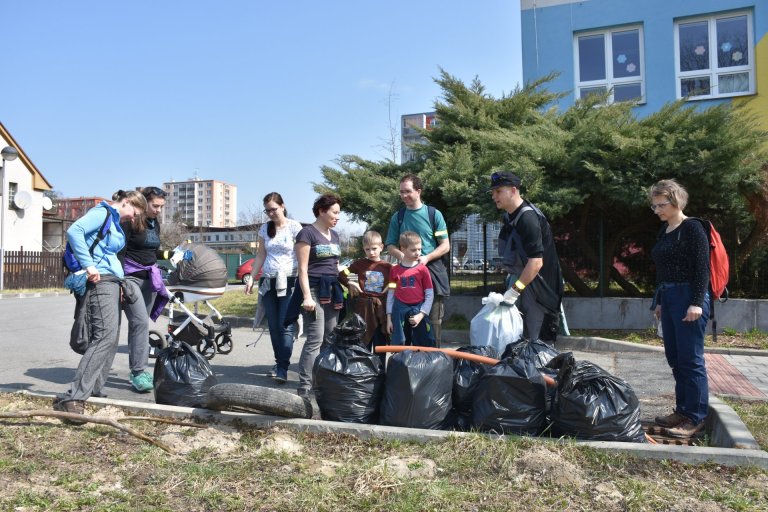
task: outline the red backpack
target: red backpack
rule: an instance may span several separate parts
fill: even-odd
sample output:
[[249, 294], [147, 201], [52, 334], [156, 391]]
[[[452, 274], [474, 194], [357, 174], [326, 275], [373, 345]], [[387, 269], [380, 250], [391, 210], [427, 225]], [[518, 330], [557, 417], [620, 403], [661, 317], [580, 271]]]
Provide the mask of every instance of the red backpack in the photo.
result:
[[710, 289], [713, 300], [720, 300], [724, 303], [728, 297], [727, 285], [729, 278], [729, 259], [726, 251], [721, 239], [720, 235], [711, 222], [702, 218], [690, 217], [701, 223], [704, 228], [707, 235], [710, 247]]

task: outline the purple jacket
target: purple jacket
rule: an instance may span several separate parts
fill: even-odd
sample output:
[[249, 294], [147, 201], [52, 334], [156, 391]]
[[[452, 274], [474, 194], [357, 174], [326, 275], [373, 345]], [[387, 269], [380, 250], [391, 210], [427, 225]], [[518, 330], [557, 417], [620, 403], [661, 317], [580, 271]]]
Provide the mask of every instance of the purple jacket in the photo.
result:
[[129, 258], [125, 258], [124, 263], [124, 271], [126, 275], [143, 270], [149, 272], [150, 280], [152, 287], [152, 291], [156, 293], [156, 297], [151, 310], [150, 317], [154, 322], [160, 315], [164, 307], [169, 301], [169, 295], [167, 290], [164, 285], [159, 267], [156, 265], [146, 266], [138, 263]]

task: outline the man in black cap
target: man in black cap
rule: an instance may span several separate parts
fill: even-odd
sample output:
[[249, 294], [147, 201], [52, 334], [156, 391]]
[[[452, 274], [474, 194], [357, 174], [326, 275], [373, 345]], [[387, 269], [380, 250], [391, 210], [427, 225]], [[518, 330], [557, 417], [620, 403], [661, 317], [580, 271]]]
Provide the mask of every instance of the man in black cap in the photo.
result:
[[504, 210], [503, 225], [499, 237], [499, 251], [504, 269], [508, 272], [507, 287], [512, 286], [520, 295], [516, 303], [523, 316], [524, 329], [523, 336], [530, 340], [538, 339], [550, 343], [555, 343], [563, 290], [562, 274], [550, 226], [545, 216], [540, 210], [520, 196], [521, 179], [510, 171], [492, 173], [490, 192], [497, 208]]

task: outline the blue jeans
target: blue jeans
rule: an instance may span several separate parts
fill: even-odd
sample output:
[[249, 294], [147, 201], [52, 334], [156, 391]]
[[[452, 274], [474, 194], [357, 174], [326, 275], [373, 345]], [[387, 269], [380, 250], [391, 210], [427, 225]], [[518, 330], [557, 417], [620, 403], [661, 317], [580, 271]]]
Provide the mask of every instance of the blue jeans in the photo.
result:
[[689, 418], [697, 425], [706, 419], [708, 411], [708, 381], [704, 356], [704, 335], [710, 312], [710, 301], [709, 294], [706, 295], [702, 309], [702, 315], [697, 321], [689, 322], [682, 321], [691, 302], [690, 286], [686, 283], [661, 284], [660, 292], [661, 304], [661, 321], [666, 359], [671, 368], [675, 380], [676, 412]]
[[421, 304], [409, 305], [401, 302], [395, 297], [391, 315], [393, 327], [391, 338], [391, 345], [398, 345], [408, 344], [416, 346], [435, 347], [435, 339], [430, 320], [428, 315], [425, 315], [421, 322], [413, 328], [409, 322], [409, 317], [418, 314], [420, 311]]
[[287, 277], [287, 287], [288, 291], [284, 297], [278, 297], [275, 288], [274, 278], [272, 279], [271, 288], [265, 295], [260, 297], [263, 302], [264, 310], [268, 325], [276, 364], [278, 368], [287, 370], [290, 364], [290, 359], [292, 354], [294, 335], [293, 337], [294, 323], [287, 327], [283, 327], [283, 323], [291, 295], [290, 290], [292, 290], [296, 281], [296, 277]]

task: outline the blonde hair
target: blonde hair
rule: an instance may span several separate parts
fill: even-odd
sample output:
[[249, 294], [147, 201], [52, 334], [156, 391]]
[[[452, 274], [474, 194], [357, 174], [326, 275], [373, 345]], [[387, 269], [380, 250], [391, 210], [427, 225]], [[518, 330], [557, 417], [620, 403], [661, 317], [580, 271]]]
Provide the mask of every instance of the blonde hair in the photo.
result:
[[670, 203], [670, 204], [682, 210], [686, 207], [688, 200], [688, 194], [685, 188], [673, 179], [668, 179], [664, 180], [661, 180], [649, 188], [648, 198], [651, 203], [654, 197], [665, 197]]
[[130, 204], [143, 212], [147, 210], [147, 203], [146, 199], [143, 194], [139, 191], [135, 190], [127, 191], [119, 190], [112, 195], [112, 200], [116, 202], [121, 201], [126, 198]]
[[364, 246], [367, 245], [372, 245], [379, 244], [383, 245], [382, 237], [380, 233], [374, 230], [369, 230], [364, 233], [362, 241]]
[[422, 242], [420, 236], [416, 233], [412, 231], [405, 231], [400, 235], [399, 240], [399, 244], [401, 248], [407, 248], [412, 246], [417, 243]]

